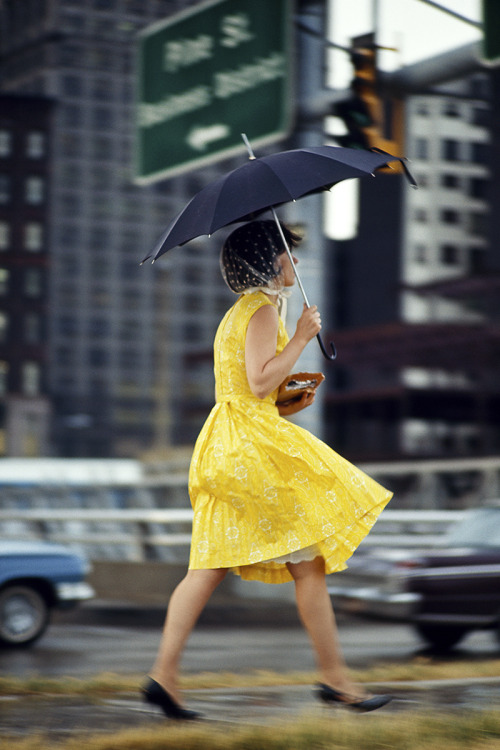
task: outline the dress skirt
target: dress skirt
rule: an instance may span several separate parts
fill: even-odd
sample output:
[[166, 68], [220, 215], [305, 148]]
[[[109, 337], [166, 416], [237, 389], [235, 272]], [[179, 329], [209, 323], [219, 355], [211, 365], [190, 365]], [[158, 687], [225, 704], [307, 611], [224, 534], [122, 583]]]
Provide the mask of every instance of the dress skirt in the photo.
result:
[[[194, 512], [190, 568], [228, 568], [245, 579], [276, 583], [293, 580], [284, 561], [279, 558], [315, 545], [319, 554], [324, 558], [326, 574], [344, 569], [348, 559], [372, 527], [392, 494], [309, 432], [280, 416], [276, 405], [248, 396], [234, 396], [216, 404], [203, 427], [195, 447], [190, 472], [190, 491]], [[296, 559], [305, 559], [301, 552]]]

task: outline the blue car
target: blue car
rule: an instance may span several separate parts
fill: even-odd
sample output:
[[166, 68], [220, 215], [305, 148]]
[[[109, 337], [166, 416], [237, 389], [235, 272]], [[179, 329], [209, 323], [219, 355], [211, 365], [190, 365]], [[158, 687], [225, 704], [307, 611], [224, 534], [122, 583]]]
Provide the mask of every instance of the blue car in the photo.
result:
[[43, 634], [49, 624], [51, 611], [56, 608], [69, 608], [79, 602], [94, 597], [94, 591], [85, 579], [90, 569], [89, 564], [79, 555], [64, 546], [40, 542], [0, 542], [0, 647], [22, 647], [32, 644]]

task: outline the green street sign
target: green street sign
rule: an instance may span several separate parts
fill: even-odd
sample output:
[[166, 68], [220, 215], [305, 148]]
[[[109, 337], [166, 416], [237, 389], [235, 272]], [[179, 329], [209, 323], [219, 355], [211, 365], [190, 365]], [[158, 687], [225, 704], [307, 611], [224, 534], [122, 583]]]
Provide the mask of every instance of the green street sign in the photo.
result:
[[284, 137], [290, 131], [292, 103], [290, 61], [292, 0], [214, 0], [198, 5], [145, 29], [139, 37], [135, 159], [135, 182], [146, 184], [179, 174], [235, 154], [245, 148], [240, 133], [246, 133], [253, 147]]

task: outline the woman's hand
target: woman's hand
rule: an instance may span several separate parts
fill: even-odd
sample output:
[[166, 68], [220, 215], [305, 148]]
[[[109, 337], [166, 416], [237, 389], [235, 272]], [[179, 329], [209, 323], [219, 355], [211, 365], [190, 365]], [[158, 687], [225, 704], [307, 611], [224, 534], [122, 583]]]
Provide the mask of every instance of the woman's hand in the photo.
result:
[[299, 340], [303, 339], [306, 344], [321, 331], [321, 318], [316, 305], [309, 307], [304, 303], [302, 314], [297, 323], [296, 331], [295, 335]]
[[291, 371], [306, 345], [321, 329], [321, 317], [315, 305], [309, 308], [305, 305], [301, 316], [298, 321], [295, 333], [280, 354], [276, 356], [276, 349], [279, 319], [277, 309], [272, 305], [264, 305], [256, 311], [249, 322], [247, 330], [245, 348], [245, 360], [247, 377], [251, 391], [259, 398], [264, 398], [274, 391]]

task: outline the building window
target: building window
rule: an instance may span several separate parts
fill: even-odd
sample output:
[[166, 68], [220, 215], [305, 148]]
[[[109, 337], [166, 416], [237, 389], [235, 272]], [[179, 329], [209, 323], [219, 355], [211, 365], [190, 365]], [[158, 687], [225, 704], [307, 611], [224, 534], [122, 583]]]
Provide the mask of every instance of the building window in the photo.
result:
[[78, 323], [75, 317], [68, 315], [64, 315], [59, 318], [58, 323], [58, 331], [61, 336], [75, 336], [78, 332]]
[[10, 275], [8, 270], [4, 268], [0, 268], [0, 295], [4, 296], [8, 294], [9, 288], [9, 277]]
[[444, 103], [443, 110], [443, 114], [445, 117], [456, 118], [460, 116], [460, 108], [457, 102], [452, 101], [448, 101]]
[[109, 359], [108, 352], [104, 349], [97, 347], [93, 347], [89, 350], [88, 357], [88, 364], [92, 367], [102, 367], [108, 365]]
[[487, 143], [481, 143], [478, 142], [470, 144], [471, 148], [471, 162], [478, 164], [487, 165], [490, 163], [491, 151], [491, 146]]
[[446, 161], [460, 161], [460, 142], [450, 139], [445, 139], [442, 143], [441, 147], [442, 151], [442, 159]]
[[113, 126], [113, 117], [112, 113], [108, 108], [102, 107], [95, 107], [93, 114], [93, 125], [95, 129], [100, 130], [110, 130]]
[[101, 318], [91, 318], [88, 324], [88, 333], [90, 338], [96, 339], [105, 338], [110, 335], [110, 325], [108, 321], [104, 318], [100, 317]]
[[8, 390], [8, 380], [9, 366], [8, 362], [4, 361], [5, 360], [0, 360], [0, 395], [5, 395]]
[[112, 78], [99, 77], [94, 80], [93, 89], [93, 98], [98, 101], [102, 101], [109, 102], [113, 99], [114, 93], [114, 87]]
[[25, 227], [24, 246], [26, 250], [33, 252], [40, 252], [43, 246], [43, 225], [38, 222], [29, 222]]
[[427, 259], [427, 246], [423, 244], [419, 244], [414, 247], [414, 261], [417, 263], [422, 264], [426, 263]]
[[62, 80], [63, 96], [80, 98], [83, 94], [83, 85], [82, 80], [78, 76], [69, 74], [64, 76]]
[[63, 156], [70, 158], [78, 158], [81, 156], [82, 148], [82, 139], [74, 133], [67, 132], [62, 134], [60, 141], [60, 145]]
[[0, 130], [0, 157], [4, 158], [10, 156], [12, 149], [12, 135], [10, 131], [6, 130]]
[[40, 316], [34, 313], [28, 313], [24, 318], [24, 342], [31, 345], [39, 344], [41, 340], [41, 321]]
[[61, 198], [61, 207], [64, 215], [68, 216], [75, 216], [79, 215], [80, 211], [80, 197], [78, 193], [69, 192], [65, 192]]
[[8, 222], [4, 221], [0, 221], [0, 251], [5, 251], [9, 249], [10, 245], [10, 226]]
[[25, 297], [34, 298], [41, 297], [43, 285], [43, 276], [41, 270], [34, 268], [30, 268], [25, 271], [23, 282], [23, 289]]
[[491, 126], [491, 115], [489, 109], [482, 107], [473, 107], [471, 114], [471, 120], [472, 124], [478, 126], [487, 128]]
[[0, 311], [0, 343], [6, 343], [8, 336], [8, 332], [9, 318], [7, 313]]
[[459, 255], [460, 257], [459, 249], [456, 245], [447, 244], [440, 247], [440, 256], [441, 262], [445, 265], [457, 265], [459, 261]]
[[441, 186], [451, 189], [456, 189], [460, 188], [461, 183], [460, 179], [456, 174], [442, 174], [440, 180]]
[[484, 179], [478, 178], [471, 178], [469, 182], [468, 189], [468, 195], [474, 198], [486, 200], [488, 197], [489, 181]]
[[25, 395], [34, 396], [38, 395], [40, 393], [41, 373], [40, 365], [35, 362], [25, 362], [22, 366], [22, 391]]
[[66, 104], [61, 110], [61, 115], [63, 123], [66, 127], [73, 128], [79, 128], [82, 124], [82, 113], [81, 108], [76, 105]]
[[487, 254], [484, 247], [470, 247], [469, 250], [469, 264], [471, 273], [476, 274], [484, 272], [485, 268], [485, 260]]
[[97, 10], [111, 11], [115, 8], [116, 4], [116, 0], [94, 0], [93, 5]]
[[40, 205], [44, 200], [45, 187], [43, 178], [36, 176], [31, 176], [26, 179], [25, 188], [25, 200], [30, 205]]
[[69, 224], [62, 224], [58, 230], [58, 237], [61, 245], [65, 246], [67, 252], [70, 252], [71, 249], [79, 246], [82, 238], [80, 228], [76, 225], [67, 223]]
[[470, 234], [482, 237], [486, 237], [489, 229], [488, 224], [488, 215], [485, 213], [480, 213], [472, 212], [469, 217], [469, 230]]
[[45, 136], [43, 132], [33, 131], [28, 134], [27, 140], [26, 155], [30, 158], [35, 159], [39, 159], [45, 155]]
[[440, 214], [441, 221], [446, 224], [460, 224], [460, 217], [459, 212], [451, 209], [443, 209]]
[[0, 175], [0, 204], [4, 205], [9, 203], [11, 199], [11, 181], [9, 175]]
[[415, 158], [419, 159], [424, 160], [428, 159], [429, 155], [429, 144], [427, 139], [423, 138], [416, 138], [415, 143]]
[[[416, 208], [415, 211], [414, 218], [415, 216], [415, 221], [421, 223], [425, 223], [428, 221], [428, 217], [427, 210], [423, 208]], [[193, 281], [190, 279], [186, 278], [186, 281]]]
[[93, 158], [97, 161], [108, 160], [113, 157], [113, 141], [107, 137], [97, 136], [93, 141], [92, 147], [93, 153]]

